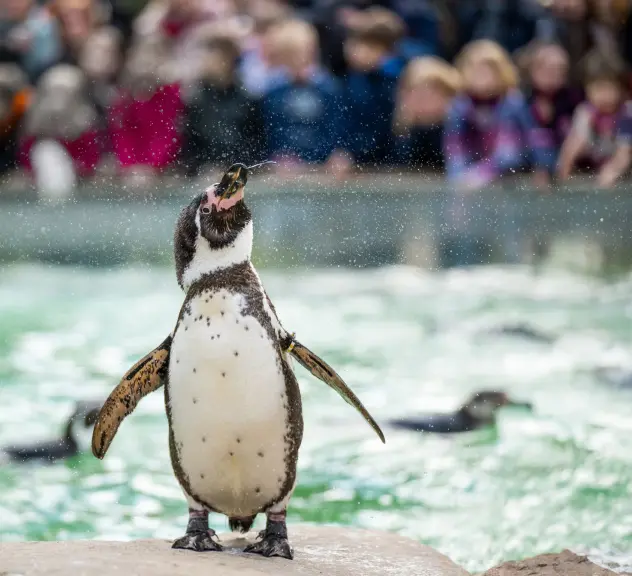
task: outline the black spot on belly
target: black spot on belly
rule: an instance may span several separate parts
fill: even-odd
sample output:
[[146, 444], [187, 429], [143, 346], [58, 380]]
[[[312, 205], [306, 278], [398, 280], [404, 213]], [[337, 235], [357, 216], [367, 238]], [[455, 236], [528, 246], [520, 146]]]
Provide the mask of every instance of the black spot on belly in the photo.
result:
[[225, 312], [223, 311], [221, 311], [221, 316], [224, 316], [225, 314]]
[[226, 373], [224, 372], [221, 373], [223, 378], [224, 377], [226, 376]]
[[258, 456], [262, 458], [264, 457], [264, 453], [261, 451], [259, 451], [258, 454]]
[[245, 326], [245, 330], [248, 331], [249, 331], [249, 327], [247, 326]]
[[242, 441], [241, 440], [240, 438], [237, 438], [236, 441], [238, 444]]
[[205, 477], [205, 476], [202, 472], [200, 475], [201, 479], [204, 479]]
[[211, 340], [214, 340], [215, 338], [215, 336], [211, 336]]
[[222, 299], [225, 300], [226, 298], [225, 294], [224, 296], [223, 294]]
[[256, 487], [255, 490], [255, 491], [258, 495], [261, 491], [260, 487]]
[[238, 352], [236, 351], [235, 350], [234, 354], [237, 358], [238, 355]]
[[239, 324], [239, 320], [240, 319], [236, 318], [236, 324]]
[[193, 368], [193, 373], [196, 373], [196, 368]]
[[197, 404], [197, 398], [194, 397], [192, 400], [193, 400], [193, 404]]
[[228, 453], [230, 454], [229, 455], [232, 457], [234, 454], [232, 451]]
[[185, 326], [185, 331], [189, 329], [187, 328], [189, 327]]
[[202, 314], [199, 316], [199, 320], [202, 320], [203, 319], [203, 315]]
[[204, 435], [202, 438], [202, 442], [204, 443], [206, 442], [206, 438]]

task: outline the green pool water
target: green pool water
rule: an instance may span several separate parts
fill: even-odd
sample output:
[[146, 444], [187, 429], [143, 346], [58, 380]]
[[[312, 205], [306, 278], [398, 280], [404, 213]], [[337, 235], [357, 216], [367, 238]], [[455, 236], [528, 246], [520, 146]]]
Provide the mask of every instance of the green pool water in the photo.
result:
[[[495, 429], [447, 437], [385, 430], [388, 442], [384, 447], [360, 417], [332, 391], [298, 368], [304, 400], [306, 431], [300, 459], [299, 483], [289, 509], [289, 522], [330, 523], [394, 531], [430, 544], [474, 572], [505, 560], [566, 548], [616, 555], [632, 548], [632, 393], [602, 381], [593, 373], [596, 366], [632, 366], [632, 279], [605, 281], [552, 270], [490, 267], [428, 274], [408, 267], [365, 271], [262, 271], [263, 279], [285, 325], [338, 369], [380, 422], [399, 415], [451, 410], [475, 389], [504, 389], [519, 399], [532, 401], [536, 412], [504, 411]], [[171, 269], [126, 269], [104, 270], [24, 265], [0, 269], [0, 445], [46, 438], [58, 433], [75, 400], [105, 397], [131, 363], [159, 343], [172, 327], [182, 300]], [[51, 467], [6, 465], [0, 469], [0, 540], [175, 538], [184, 532], [187, 507], [170, 469], [162, 393], [147, 397], [121, 428], [106, 459], [101, 463], [88, 454]], [[483, 334], [487, 326], [521, 320], [560, 337], [551, 345]], [[215, 529], [226, 529], [225, 518], [212, 517]]]

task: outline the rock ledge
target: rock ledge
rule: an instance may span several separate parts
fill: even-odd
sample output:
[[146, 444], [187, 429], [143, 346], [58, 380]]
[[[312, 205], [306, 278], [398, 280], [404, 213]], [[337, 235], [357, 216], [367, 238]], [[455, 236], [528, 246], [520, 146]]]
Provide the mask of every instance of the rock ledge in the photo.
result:
[[292, 526], [288, 527], [295, 552], [295, 560], [271, 559], [241, 553], [241, 549], [255, 537], [252, 533], [243, 539], [230, 534], [220, 536], [225, 552], [198, 553], [171, 549], [170, 542], [163, 540], [142, 540], [127, 542], [98, 541], [26, 542], [0, 544], [0, 575], [6, 576], [207, 576], [212, 574], [219, 576], [435, 576], [470, 576], [466, 571], [438, 552], [412, 540], [387, 533], [334, 527]]

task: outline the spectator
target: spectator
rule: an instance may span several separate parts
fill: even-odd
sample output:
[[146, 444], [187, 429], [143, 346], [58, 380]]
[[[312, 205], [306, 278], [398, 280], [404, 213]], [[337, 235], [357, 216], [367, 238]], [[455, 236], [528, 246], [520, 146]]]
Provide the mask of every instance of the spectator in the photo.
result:
[[603, 187], [610, 187], [629, 169], [631, 158], [632, 132], [632, 104], [626, 101], [628, 82], [627, 72], [624, 65], [613, 55], [604, 57], [596, 51], [587, 56], [586, 65], [585, 88], [587, 100], [578, 107], [574, 115], [571, 130], [562, 148], [559, 165], [559, 177], [563, 180], [568, 179], [574, 168], [580, 163], [590, 170], [598, 172], [598, 184]]
[[104, 19], [105, 15], [101, 5], [94, 0], [53, 0], [51, 6], [59, 24], [64, 48], [63, 60], [68, 63], [77, 64], [79, 59], [82, 48], [95, 29]]
[[88, 97], [85, 76], [79, 68], [70, 65], [62, 64], [53, 68], [43, 75], [38, 83], [33, 103], [27, 112], [20, 148], [20, 155], [23, 166], [34, 175], [37, 183], [55, 175], [49, 173], [51, 166], [57, 166], [58, 159], [66, 167], [71, 184], [80, 179], [91, 177], [101, 159], [103, 148], [103, 128], [100, 124], [98, 115], [92, 103]]
[[198, 174], [205, 164], [216, 164], [227, 165], [236, 161], [253, 164], [261, 160], [262, 156], [260, 141], [264, 128], [262, 124], [258, 103], [241, 87], [236, 78], [239, 47], [231, 38], [215, 37], [208, 42], [203, 75], [187, 107], [185, 152], [184, 158], [189, 174]]
[[278, 2], [254, 2], [255, 11], [251, 12], [254, 23], [252, 32], [245, 41], [239, 65], [239, 71], [240, 81], [252, 96], [261, 97], [279, 80], [286, 76], [282, 66], [284, 45], [283, 28], [276, 25], [287, 19], [289, 11], [287, 6]]
[[266, 128], [268, 156], [278, 161], [280, 171], [292, 171], [305, 162], [321, 164], [327, 161], [338, 147], [342, 129], [340, 112], [339, 90], [335, 79], [322, 69], [318, 61], [318, 42], [316, 30], [306, 22], [298, 20], [289, 20], [276, 26], [274, 32], [287, 77], [280, 80], [262, 99], [262, 110]]
[[421, 57], [410, 62], [404, 72], [399, 84], [394, 126], [396, 156], [398, 161], [406, 166], [436, 170], [444, 170], [444, 161], [442, 151], [443, 125], [451, 102], [460, 89], [461, 80], [458, 71], [446, 62], [434, 57]]
[[539, 138], [539, 132], [523, 96], [517, 89], [517, 72], [506, 51], [494, 42], [482, 40], [467, 45], [457, 59], [457, 66], [462, 76], [465, 92], [454, 100], [449, 113], [445, 130], [445, 152], [448, 179], [460, 188], [477, 189], [506, 175], [535, 168], [539, 184], [548, 183], [548, 172], [554, 164], [555, 151]]
[[105, 122], [108, 109], [113, 102], [117, 92], [116, 84], [122, 64], [122, 55], [123, 37], [119, 30], [113, 27], [105, 26], [95, 30], [86, 40], [83, 45], [79, 57], [79, 64], [88, 79], [88, 92], [96, 107], [101, 118]]
[[199, 76], [204, 55], [201, 43], [208, 33], [216, 30], [228, 35], [230, 29], [236, 36], [242, 32], [239, 21], [232, 18], [236, 12], [232, 0], [151, 0], [145, 9], [136, 20], [135, 29], [137, 36], [142, 39], [158, 37], [164, 42], [174, 66], [170, 74], [184, 86], [194, 83]]
[[27, 109], [31, 99], [31, 92], [25, 75], [16, 64], [0, 64], [0, 176], [16, 168], [18, 133], [19, 124]]
[[346, 146], [356, 162], [361, 165], [373, 165], [388, 162], [391, 148], [391, 130], [392, 126], [396, 84], [404, 65], [403, 61], [396, 52], [396, 46], [404, 35], [404, 24], [397, 15], [387, 10], [376, 7], [362, 12], [349, 31], [349, 37], [345, 44], [345, 54], [350, 71], [345, 83], [344, 96], [345, 115], [347, 119], [347, 133]]
[[108, 112], [109, 134], [113, 150], [121, 172], [130, 184], [145, 184], [152, 181], [165, 169], [174, 164], [180, 152], [182, 141], [180, 131], [184, 108], [179, 85], [169, 77], [168, 54], [165, 42], [159, 37], [142, 40], [133, 48], [122, 73], [122, 83], [117, 96]]
[[41, 6], [34, 0], [5, 0], [0, 6], [0, 61], [17, 63], [27, 74], [33, 83], [36, 79], [51, 66], [59, 61], [62, 55], [62, 45], [59, 28], [56, 21], [47, 9]]
[[569, 131], [574, 110], [580, 99], [578, 92], [569, 87], [569, 56], [561, 44], [536, 41], [529, 46], [522, 60], [526, 73], [526, 87], [529, 105], [534, 119], [540, 130], [540, 137], [546, 140], [547, 147], [553, 149], [558, 154]]

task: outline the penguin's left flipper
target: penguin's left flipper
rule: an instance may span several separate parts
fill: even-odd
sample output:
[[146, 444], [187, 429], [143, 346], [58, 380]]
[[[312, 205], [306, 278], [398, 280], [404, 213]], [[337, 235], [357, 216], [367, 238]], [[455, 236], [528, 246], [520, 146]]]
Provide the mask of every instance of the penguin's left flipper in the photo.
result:
[[338, 392], [345, 401], [356, 408], [373, 429], [384, 444], [385, 438], [382, 430], [355, 394], [345, 383], [339, 375], [325, 362], [310, 350], [294, 339], [286, 348], [297, 360], [300, 364], [308, 370], [315, 376]]
[[162, 385], [164, 376], [167, 369], [172, 337], [170, 334], [159, 346], [136, 363], [124, 376], [105, 402], [101, 409], [94, 427], [92, 438], [92, 453], [101, 460], [105, 455], [121, 423], [135, 408], [142, 398]]

